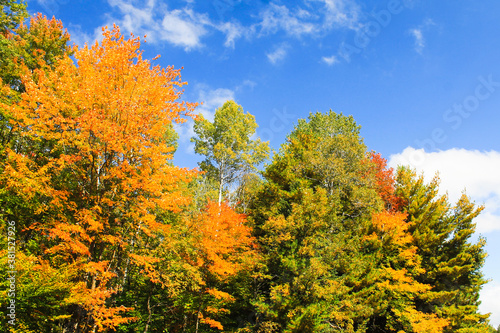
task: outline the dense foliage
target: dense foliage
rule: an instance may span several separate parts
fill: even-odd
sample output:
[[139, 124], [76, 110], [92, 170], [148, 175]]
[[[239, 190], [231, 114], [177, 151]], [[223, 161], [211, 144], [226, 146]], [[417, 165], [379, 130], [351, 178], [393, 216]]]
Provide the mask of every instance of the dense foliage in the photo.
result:
[[[124, 38], [117, 27], [103, 29], [103, 40], [82, 48], [68, 46], [70, 38], [59, 21], [37, 15], [25, 26], [26, 5], [2, 0], [0, 58], [0, 278], [1, 330], [16, 332], [430, 332], [496, 332], [487, 325], [487, 315], [478, 314], [479, 292], [485, 282], [480, 271], [485, 259], [484, 240], [470, 241], [475, 229], [474, 218], [482, 211], [464, 195], [454, 206], [438, 193], [438, 178], [428, 184], [412, 170], [402, 167], [394, 173], [379, 154], [367, 150], [353, 117], [333, 112], [310, 114], [309, 119], [301, 119], [269, 163], [258, 173], [258, 167], [269, 155], [269, 144], [252, 139], [257, 126], [255, 118], [232, 100], [217, 109], [213, 121], [194, 115], [196, 104], [181, 101], [181, 72], [172, 67], [162, 68], [142, 58], [139, 38]], [[172, 164], [177, 138], [173, 124], [194, 117], [195, 151], [205, 157], [198, 170], [189, 170]], [[14, 299], [15, 317], [6, 316]], [[12, 276], [12, 250], [15, 246], [15, 272]], [[15, 290], [11, 290], [11, 276], [15, 277]]]

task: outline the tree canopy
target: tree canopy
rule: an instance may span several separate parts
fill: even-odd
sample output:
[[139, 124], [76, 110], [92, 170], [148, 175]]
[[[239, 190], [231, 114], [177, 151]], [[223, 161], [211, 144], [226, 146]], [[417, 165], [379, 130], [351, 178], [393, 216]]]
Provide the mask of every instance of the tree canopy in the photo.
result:
[[251, 139], [257, 127], [254, 116], [244, 112], [242, 107], [233, 101], [227, 101], [223, 106], [215, 111], [214, 121], [210, 122], [201, 115], [195, 120], [194, 131], [197, 136], [191, 139], [195, 144], [195, 152], [205, 156], [205, 160], [200, 163], [201, 170], [207, 172], [208, 178], [216, 182], [218, 190], [218, 203], [222, 201], [224, 193], [229, 185], [242, 178], [244, 173], [255, 170], [257, 165], [264, 161], [269, 155], [269, 145], [259, 139]]
[[[102, 41], [83, 47], [69, 46], [70, 38], [60, 21], [37, 14], [24, 24], [27, 11], [24, 2], [1, 1], [0, 31], [0, 278], [1, 330], [15, 332], [182, 332], [186, 333], [211, 332], [267, 333], [290, 332], [414, 332], [418, 333], [497, 332], [488, 325], [488, 314], [479, 314], [479, 292], [486, 282], [481, 272], [485, 256], [485, 239], [474, 241], [475, 219], [482, 211], [464, 194], [455, 205], [439, 194], [439, 178], [428, 183], [412, 169], [402, 166], [394, 172], [380, 154], [367, 150], [354, 117], [331, 111], [311, 113], [307, 119], [301, 119], [268, 163], [270, 146], [255, 136], [256, 118], [233, 101], [228, 101], [215, 111], [213, 122], [196, 115], [197, 104], [183, 101], [181, 71], [171, 66], [164, 68], [143, 57], [140, 38], [123, 36], [118, 27], [104, 28]], [[197, 170], [176, 166], [173, 160], [178, 137], [173, 123], [181, 123], [194, 118], [195, 152], [205, 157]], [[15, 302], [15, 319], [7, 317], [7, 306]], [[12, 275], [16, 282], [14, 291], [10, 288]]]

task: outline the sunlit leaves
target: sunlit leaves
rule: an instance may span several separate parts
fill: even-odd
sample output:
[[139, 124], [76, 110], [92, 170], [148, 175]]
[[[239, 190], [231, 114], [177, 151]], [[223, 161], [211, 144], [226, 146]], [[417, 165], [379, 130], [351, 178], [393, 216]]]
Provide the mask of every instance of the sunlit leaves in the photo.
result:
[[206, 157], [204, 161], [200, 164], [202, 171], [207, 172], [207, 177], [217, 183], [219, 195], [218, 202], [221, 203], [224, 195], [224, 191], [228, 190], [228, 185], [232, 184], [238, 177], [242, 177], [247, 172], [255, 170], [256, 166], [266, 159], [269, 153], [269, 144], [258, 139], [250, 139], [254, 134], [257, 127], [254, 116], [244, 112], [242, 107], [233, 101], [227, 101], [223, 106], [215, 111], [213, 123], [199, 115], [195, 121], [194, 130], [197, 136], [191, 139], [195, 144], [195, 152]]
[[27, 16], [26, 3], [23, 1], [5, 0], [1, 0], [0, 3], [1, 10], [0, 13], [0, 34], [4, 35], [10, 30], [15, 28], [19, 24], [21, 23], [23, 19]]
[[439, 180], [436, 176], [430, 183], [425, 183], [423, 176], [417, 176], [415, 172], [406, 168], [400, 168], [397, 175], [396, 194], [407, 203], [398, 208], [407, 214], [408, 229], [412, 235], [417, 254], [421, 259], [421, 266], [425, 273], [413, 274], [416, 281], [430, 285], [432, 289], [418, 297], [416, 310], [428, 313], [432, 313], [442, 320], [447, 320], [449, 324], [444, 328], [444, 332], [462, 332], [483, 331], [487, 328], [484, 323], [487, 315], [478, 314], [479, 292], [485, 281], [480, 270], [484, 262], [485, 255], [484, 248], [484, 239], [480, 239], [475, 243], [470, 240], [475, 228], [475, 224], [473, 220], [481, 211], [484, 207], [477, 207], [469, 201], [468, 197], [464, 194], [454, 207], [449, 204], [446, 196], [438, 196]]
[[[8, 190], [28, 200], [40, 201], [34, 213], [43, 216], [44, 222], [31, 227], [47, 237], [39, 240], [47, 246], [46, 254], [56, 263], [79, 264], [80, 271], [71, 290], [72, 297], [91, 315], [90, 319], [76, 319], [81, 330], [104, 330], [131, 321], [120, 314], [128, 309], [111, 307], [108, 299], [121, 288], [120, 284], [133, 266], [140, 267], [152, 281], [158, 281], [155, 265], [159, 258], [137, 253], [133, 248], [147, 246], [150, 238], [168, 236], [169, 227], [157, 218], [156, 211], [178, 211], [190, 201], [182, 192], [182, 187], [191, 179], [193, 172], [172, 166], [168, 161], [173, 155], [171, 122], [182, 122], [195, 105], [179, 102], [181, 82], [179, 70], [151, 65], [150, 61], [142, 59], [139, 38], [124, 39], [116, 26], [112, 31], [105, 29], [103, 42], [75, 51], [76, 64], [65, 54], [56, 63], [43, 56], [38, 59], [46, 64], [39, 69], [29, 70], [26, 66], [22, 77], [25, 90], [19, 102], [3, 105], [11, 117], [10, 126], [20, 138], [13, 148], [6, 149], [7, 157], [2, 181]], [[60, 36], [40, 33], [31, 42], [42, 44], [55, 40], [59, 40]], [[32, 25], [31, 30], [53, 24], [39, 18]]]
[[[464, 195], [454, 207], [438, 191], [438, 178], [427, 184], [411, 170], [400, 168], [396, 177], [380, 154], [368, 153], [353, 118], [332, 112], [311, 114], [307, 120], [301, 120], [260, 177], [256, 173], [257, 165], [267, 157], [269, 145], [252, 139], [256, 128], [255, 119], [232, 100], [216, 110], [213, 122], [196, 116], [194, 150], [207, 158], [201, 164], [202, 173], [173, 166], [176, 137], [173, 124], [193, 115], [195, 104], [179, 101], [184, 84], [177, 69], [157, 66], [142, 57], [139, 38], [124, 38], [117, 27], [103, 30], [103, 40], [79, 49], [67, 47], [69, 37], [59, 21], [36, 15], [29, 24], [3, 34], [1, 69], [3, 84], [1, 92], [0, 219], [16, 222], [20, 286], [18, 331], [93, 332], [117, 330], [121, 332], [209, 332], [238, 330], [248, 332], [482, 332], [487, 315], [477, 314], [478, 294], [484, 282], [480, 269], [484, 260], [484, 240], [470, 242], [475, 229], [474, 219], [481, 211]], [[9, 30], [18, 21], [10, 17]], [[3, 259], [0, 274], [7, 275]]]
[[189, 223], [196, 242], [197, 255], [195, 263], [203, 277], [204, 283], [200, 290], [206, 295], [199, 298], [198, 311], [197, 315], [200, 321], [211, 326], [222, 330], [223, 326], [216, 318], [227, 315], [228, 311], [225, 306], [234, 302], [235, 298], [230, 294], [217, 288], [223, 285], [231, 278], [237, 275], [240, 271], [252, 269], [258, 259], [250, 229], [246, 224], [245, 216], [237, 213], [225, 203], [220, 204], [213, 202], [209, 202], [204, 210]]

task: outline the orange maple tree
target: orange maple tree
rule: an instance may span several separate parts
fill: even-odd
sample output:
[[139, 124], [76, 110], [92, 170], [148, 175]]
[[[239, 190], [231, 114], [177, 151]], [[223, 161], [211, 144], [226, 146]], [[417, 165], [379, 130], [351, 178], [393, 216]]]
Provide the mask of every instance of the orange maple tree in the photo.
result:
[[396, 211], [403, 203], [402, 199], [395, 195], [395, 183], [394, 172], [393, 168], [387, 168], [387, 160], [382, 157], [380, 153], [371, 152], [368, 156], [370, 162], [374, 172], [375, 178], [375, 187], [377, 192], [384, 202], [386, 206], [389, 210]]
[[227, 203], [208, 202], [206, 209], [190, 222], [197, 243], [196, 247], [198, 253], [195, 264], [203, 276], [203, 285], [201, 289], [202, 296], [197, 305], [197, 327], [199, 322], [207, 324], [211, 327], [222, 330], [223, 326], [216, 318], [227, 313], [226, 305], [235, 301], [234, 296], [218, 288], [229, 279], [245, 269], [249, 270], [254, 264], [257, 257], [253, 237], [251, 237], [251, 230], [246, 224], [246, 216], [235, 212]]
[[81, 306], [73, 315], [79, 331], [102, 331], [133, 319], [120, 316], [127, 308], [113, 306], [107, 301], [112, 294], [120, 291], [131, 266], [142, 267], [145, 274], [154, 280], [157, 276], [153, 265], [161, 259], [139, 253], [136, 249], [151, 246], [150, 239], [169, 236], [169, 225], [158, 217], [157, 211], [179, 211], [189, 200], [182, 189], [196, 172], [175, 167], [169, 161], [174, 153], [172, 122], [182, 122], [193, 110], [196, 105], [179, 101], [181, 92], [178, 88], [186, 84], [180, 80], [180, 72], [172, 67], [161, 68], [142, 58], [139, 38], [124, 39], [116, 25], [112, 30], [103, 29], [103, 41], [75, 51], [74, 58], [76, 62], [66, 55], [54, 65], [40, 59], [40, 69], [31, 70], [26, 65], [21, 79], [26, 89], [19, 102], [2, 105], [11, 117], [9, 125], [19, 138], [12, 146], [6, 148], [6, 161], [2, 181], [6, 188], [26, 200], [36, 202], [36, 221], [19, 221], [26, 232], [36, 232], [45, 251], [42, 255], [55, 267], [78, 264], [79, 275], [72, 286], [68, 302]]

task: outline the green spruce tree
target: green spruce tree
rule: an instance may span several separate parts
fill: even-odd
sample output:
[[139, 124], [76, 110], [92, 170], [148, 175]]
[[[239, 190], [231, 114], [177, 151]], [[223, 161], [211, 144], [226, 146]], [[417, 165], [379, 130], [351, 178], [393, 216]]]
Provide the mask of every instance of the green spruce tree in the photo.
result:
[[438, 195], [439, 185], [439, 180], [436, 176], [430, 183], [425, 183], [423, 176], [417, 176], [414, 170], [406, 168], [400, 168], [397, 175], [396, 194], [406, 203], [399, 209], [408, 214], [407, 220], [418, 254], [422, 260], [422, 273], [415, 277], [418, 281], [432, 286], [431, 290], [424, 296], [416, 300], [417, 308], [424, 313], [434, 313], [441, 318], [447, 319], [450, 323], [443, 332], [485, 332], [487, 328], [486, 322], [489, 315], [483, 315], [478, 312], [480, 289], [486, 282], [481, 272], [486, 254], [484, 250], [485, 240], [481, 237], [476, 243], [471, 240], [476, 226], [474, 220], [484, 207], [476, 207], [464, 193], [455, 206], [449, 204], [447, 196]]
[[372, 254], [363, 250], [364, 237], [369, 227], [371, 214], [383, 206], [373, 186], [373, 180], [366, 176], [370, 169], [365, 160], [366, 148], [359, 134], [359, 127], [352, 118], [331, 111], [326, 114], [316, 113], [310, 115], [308, 121], [301, 119], [264, 173], [265, 181], [250, 209], [256, 235], [266, 258], [266, 267], [262, 274], [258, 300], [255, 304], [258, 313], [256, 327], [259, 332], [349, 332], [362, 331], [373, 311], [370, 302], [375, 291], [372, 285], [375, 261]]

